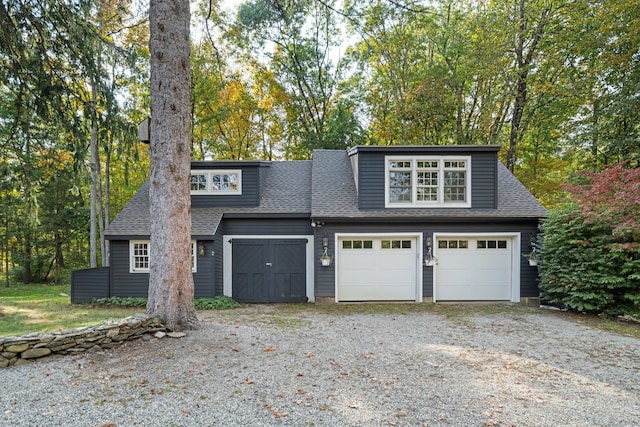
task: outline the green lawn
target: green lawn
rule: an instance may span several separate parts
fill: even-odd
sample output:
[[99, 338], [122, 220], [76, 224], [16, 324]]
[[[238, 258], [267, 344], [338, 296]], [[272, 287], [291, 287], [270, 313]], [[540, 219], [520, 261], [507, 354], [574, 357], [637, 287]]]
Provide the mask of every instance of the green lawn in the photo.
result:
[[145, 311], [141, 308], [129, 308], [97, 307], [89, 305], [70, 304], [69, 285], [28, 285], [18, 284], [8, 288], [0, 286], [0, 336], [17, 336], [33, 332], [57, 331], [82, 326], [95, 325], [108, 320], [119, 319]]

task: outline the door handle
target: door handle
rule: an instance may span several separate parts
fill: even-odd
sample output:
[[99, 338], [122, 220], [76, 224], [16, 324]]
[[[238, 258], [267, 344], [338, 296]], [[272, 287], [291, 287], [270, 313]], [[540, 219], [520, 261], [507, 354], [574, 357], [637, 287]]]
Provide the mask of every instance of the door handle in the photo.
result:
[[273, 266], [271, 262], [267, 262], [266, 265], [266, 266], [271, 267]]

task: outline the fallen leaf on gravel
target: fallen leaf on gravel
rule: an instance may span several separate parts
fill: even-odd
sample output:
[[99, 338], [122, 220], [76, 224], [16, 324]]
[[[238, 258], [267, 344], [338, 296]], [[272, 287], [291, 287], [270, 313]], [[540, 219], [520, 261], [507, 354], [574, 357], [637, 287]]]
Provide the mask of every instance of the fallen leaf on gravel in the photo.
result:
[[285, 413], [282, 413], [278, 411], [275, 407], [272, 407], [271, 409], [276, 419], [277, 418], [282, 418], [287, 416], [289, 414]]

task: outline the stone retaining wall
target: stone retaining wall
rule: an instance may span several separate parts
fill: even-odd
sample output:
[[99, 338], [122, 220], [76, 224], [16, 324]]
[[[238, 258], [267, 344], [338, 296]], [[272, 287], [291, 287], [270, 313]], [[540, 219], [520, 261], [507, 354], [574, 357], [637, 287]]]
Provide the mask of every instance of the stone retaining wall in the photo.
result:
[[139, 314], [127, 318], [121, 321], [105, 323], [97, 326], [85, 327], [41, 334], [35, 333], [17, 337], [0, 337], [0, 368], [27, 363], [35, 359], [56, 354], [74, 354], [92, 351], [100, 351], [118, 346], [125, 341], [141, 338], [160, 332], [164, 335], [166, 329], [159, 317]]

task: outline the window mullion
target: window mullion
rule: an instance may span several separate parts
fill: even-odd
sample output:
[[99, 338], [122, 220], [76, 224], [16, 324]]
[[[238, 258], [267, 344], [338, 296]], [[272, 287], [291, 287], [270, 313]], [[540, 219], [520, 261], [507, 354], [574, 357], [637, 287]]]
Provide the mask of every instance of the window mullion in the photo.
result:
[[438, 205], [443, 205], [444, 203], [444, 187], [445, 183], [444, 160], [440, 159], [438, 162]]
[[411, 174], [411, 204], [414, 205], [417, 203], [417, 181], [418, 183], [417, 174], [417, 161], [416, 159], [412, 159], [411, 163], [412, 167]]

